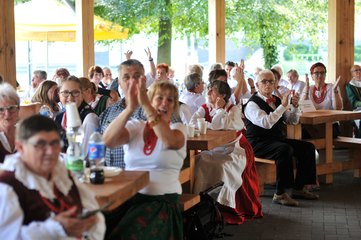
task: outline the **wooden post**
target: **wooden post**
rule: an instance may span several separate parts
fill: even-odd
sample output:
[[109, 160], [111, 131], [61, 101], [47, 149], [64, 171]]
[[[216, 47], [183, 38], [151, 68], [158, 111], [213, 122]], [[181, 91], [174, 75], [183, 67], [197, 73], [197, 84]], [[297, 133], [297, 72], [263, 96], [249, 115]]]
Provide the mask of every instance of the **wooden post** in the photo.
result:
[[210, 65], [217, 62], [224, 64], [225, 60], [225, 0], [208, 0], [209, 14], [209, 23], [208, 21], [209, 27], [209, 63]]
[[[339, 75], [342, 77], [340, 85], [340, 93], [342, 97], [344, 110], [352, 110], [346, 94], [345, 86], [352, 77], [350, 71], [351, 66], [354, 64], [354, 31], [355, 33], [354, 24], [354, 10], [355, 0], [350, 0], [346, 1], [342, 0], [329, 0], [328, 3], [329, 12], [328, 19], [328, 73], [328, 82], [334, 83]], [[351, 123], [346, 122], [341, 124], [341, 129], [342, 135], [351, 136], [352, 132], [352, 128]]]
[[350, 71], [351, 66], [354, 64], [354, 6], [354, 0], [350, 0], [346, 1], [342, 0], [329, 0], [328, 3], [329, 8], [328, 27], [328, 70], [327, 68], [328, 82], [334, 83], [338, 76], [342, 75], [342, 80], [340, 84], [340, 88], [344, 104], [344, 109], [349, 111], [350, 106], [345, 93], [345, 85], [352, 77]]
[[1, 14], [0, 15], [0, 73], [4, 78], [5, 81], [9, 83], [16, 88], [16, 72], [15, 55], [16, 57], [15, 50], [15, 31], [14, 8], [14, 0], [1, 0], [0, 3]]
[[80, 53], [78, 64], [78, 77], [83, 76], [87, 77], [88, 70], [91, 66], [95, 65], [94, 46], [94, 0], [89, 0], [85, 1], [81, 0], [76, 0], [76, 7], [77, 29], [76, 37], [79, 47]]

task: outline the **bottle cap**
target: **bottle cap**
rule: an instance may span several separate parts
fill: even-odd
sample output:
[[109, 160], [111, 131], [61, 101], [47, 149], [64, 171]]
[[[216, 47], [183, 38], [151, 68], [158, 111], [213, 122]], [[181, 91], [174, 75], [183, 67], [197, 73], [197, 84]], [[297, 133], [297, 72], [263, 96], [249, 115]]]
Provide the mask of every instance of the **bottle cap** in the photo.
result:
[[66, 104], [66, 113], [67, 127], [70, 127], [75, 128], [81, 126], [82, 123], [81, 122], [80, 116], [75, 102], [71, 102], [71, 103]]

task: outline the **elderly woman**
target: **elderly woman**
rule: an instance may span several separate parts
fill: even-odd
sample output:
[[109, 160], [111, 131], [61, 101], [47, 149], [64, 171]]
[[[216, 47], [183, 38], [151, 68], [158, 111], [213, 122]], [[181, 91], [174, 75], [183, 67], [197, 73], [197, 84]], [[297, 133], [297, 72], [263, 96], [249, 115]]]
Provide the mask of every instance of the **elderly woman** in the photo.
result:
[[34, 115], [21, 122], [16, 131], [16, 146], [19, 152], [9, 156], [5, 162], [0, 173], [0, 209], [1, 213], [0, 222], [0, 239], [70, 239], [78, 239], [86, 236], [90, 239], [103, 239], [105, 231], [104, 217], [100, 213], [81, 220], [76, 216], [86, 209], [91, 210], [99, 208], [93, 194], [73, 177], [66, 169], [63, 163], [58, 160], [61, 149], [61, 141], [58, 127], [54, 121], [49, 118], [39, 115]]
[[[182, 239], [183, 232], [182, 223], [182, 215], [180, 210], [179, 199], [182, 189], [179, 180], [179, 173], [186, 155], [186, 127], [180, 123], [170, 123], [172, 113], [178, 110], [178, 89], [168, 81], [158, 81], [154, 82], [146, 95], [146, 76], [136, 74], [129, 77], [130, 84], [127, 96], [127, 106], [115, 120], [107, 128], [103, 136], [104, 142], [107, 147], [113, 147], [124, 144], [126, 170], [146, 170], [150, 172], [150, 183], [137, 194], [131, 201], [131, 206], [109, 239], [126, 239], [130, 238], [145, 239]], [[138, 104], [143, 108], [147, 116], [148, 121], [130, 119]]]
[[68, 70], [69, 69], [63, 68], [57, 68], [55, 71], [55, 73], [52, 80], [56, 82], [59, 85], [70, 76], [70, 74]]
[[198, 118], [204, 118], [207, 122], [208, 128], [216, 130], [225, 129], [233, 129], [238, 130], [243, 129], [244, 126], [242, 120], [242, 112], [239, 105], [235, 105], [229, 102], [231, 94], [231, 90], [229, 86], [226, 82], [218, 80], [214, 80], [209, 86], [207, 95], [208, 99], [208, 103], [202, 104], [194, 114], [191, 119], [190, 123], [196, 125]]
[[[326, 66], [319, 61], [311, 66], [310, 71], [312, 78], [315, 83], [313, 86], [309, 86], [309, 81], [306, 77], [306, 85], [304, 88], [302, 99], [305, 100], [311, 100], [317, 110], [324, 109], [342, 110], [343, 106], [342, 99], [338, 87], [341, 77], [340, 75], [334, 84], [330, 83], [325, 83], [326, 75]], [[321, 135], [324, 131], [320, 129], [316, 128], [312, 126], [307, 126], [306, 131], [303, 132], [306, 137], [317, 138], [322, 137]], [[339, 123], [333, 123], [333, 137], [337, 137], [340, 133]]]
[[43, 82], [42, 82], [40, 86], [39, 86], [31, 100], [31, 102], [35, 103], [38, 102], [42, 104], [47, 106], [51, 111], [53, 116], [54, 116], [59, 113], [60, 109], [58, 104], [60, 100], [59, 98], [58, 87], [57, 83], [53, 81], [47, 80]]
[[16, 128], [15, 126], [18, 120], [19, 114], [19, 108], [20, 100], [14, 88], [10, 84], [6, 83], [2, 83], [0, 86], [0, 163], [3, 163], [4, 159], [6, 155], [15, 152], [15, 132]]
[[103, 85], [101, 81], [102, 80], [104, 76], [103, 69], [101, 67], [97, 66], [93, 66], [89, 68], [88, 72], [88, 76], [90, 80], [90, 81], [95, 83], [97, 87], [105, 88], [107, 87]]
[[252, 148], [243, 134], [244, 126], [242, 118], [242, 104], [234, 105], [228, 102], [231, 93], [231, 89], [227, 83], [219, 80], [214, 80], [210, 86], [208, 92], [208, 103], [201, 106], [198, 110], [192, 117], [191, 122], [195, 124], [198, 118], [205, 118], [209, 128], [217, 130], [238, 130], [238, 137], [230, 143], [216, 148], [211, 151], [204, 151], [197, 156], [194, 189], [196, 193], [203, 191], [220, 181], [225, 182], [217, 199], [220, 204], [222, 214], [226, 222], [232, 224], [240, 224], [244, 222], [245, 218], [262, 217], [262, 207], [258, 195], [258, 181]]
[[[82, 149], [85, 154], [88, 149], [88, 144], [90, 135], [95, 131], [93, 130], [99, 128], [98, 118], [91, 106], [87, 104], [84, 100], [83, 93], [80, 80], [74, 76], [70, 76], [67, 80], [63, 81], [59, 91], [60, 99], [61, 103], [65, 106], [66, 104], [71, 102], [75, 102], [79, 112], [80, 118], [82, 122], [82, 127], [84, 132], [84, 136], [82, 144]], [[66, 131], [67, 113], [63, 112], [56, 116], [55, 121], [63, 127], [62, 139], [65, 143], [67, 142], [66, 135], [63, 133]], [[66, 151], [66, 145], [62, 151]]]
[[[350, 81], [346, 86], [346, 93], [352, 108], [355, 111], [360, 111], [361, 109], [361, 66], [359, 65], [353, 65], [351, 69], [351, 73], [353, 78]], [[355, 123], [354, 133], [355, 137], [360, 138], [361, 138], [361, 135], [360, 120], [356, 120]]]
[[107, 96], [103, 95], [97, 94], [97, 88], [94, 82], [92, 82], [87, 78], [83, 77], [79, 78], [79, 79], [81, 83], [81, 89], [82, 87], [84, 101], [90, 105], [98, 116], [108, 107], [114, 103], [113, 99]]

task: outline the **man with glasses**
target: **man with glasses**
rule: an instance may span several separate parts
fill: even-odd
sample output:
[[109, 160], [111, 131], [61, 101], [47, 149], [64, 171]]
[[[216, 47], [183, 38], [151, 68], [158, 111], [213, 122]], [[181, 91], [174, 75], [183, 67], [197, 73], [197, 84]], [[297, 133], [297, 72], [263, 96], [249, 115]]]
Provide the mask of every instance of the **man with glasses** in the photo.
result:
[[1, 213], [0, 222], [0, 239], [64, 239], [70, 237], [80, 239], [104, 239], [105, 229], [104, 218], [101, 213], [82, 219], [77, 217], [84, 209], [93, 210], [99, 208], [93, 194], [82, 184], [72, 177], [63, 163], [58, 160], [61, 149], [61, 141], [58, 127], [52, 119], [39, 115], [34, 115], [21, 122], [16, 131], [16, 146], [18, 153], [9, 156], [0, 170], [0, 209]]
[[[299, 140], [287, 139], [283, 134], [284, 122], [290, 124], [298, 124], [300, 113], [298, 109], [298, 103], [299, 97], [297, 93], [292, 96], [290, 104], [288, 98], [291, 92], [291, 90], [284, 94], [282, 99], [272, 95], [275, 88], [275, 81], [274, 74], [269, 70], [262, 70], [258, 76], [256, 85], [259, 91], [253, 95], [245, 106], [246, 128], [246, 136], [253, 148], [256, 157], [275, 160], [276, 166], [276, 192], [273, 197], [273, 202], [278, 204], [290, 206], [297, 206], [300, 204], [293, 198], [312, 199], [318, 199], [318, 195], [305, 190], [304, 185], [316, 183], [315, 148], [311, 143]], [[293, 172], [293, 158], [296, 158], [297, 173], [295, 179]], [[293, 187], [292, 199], [286, 191], [286, 189]]]

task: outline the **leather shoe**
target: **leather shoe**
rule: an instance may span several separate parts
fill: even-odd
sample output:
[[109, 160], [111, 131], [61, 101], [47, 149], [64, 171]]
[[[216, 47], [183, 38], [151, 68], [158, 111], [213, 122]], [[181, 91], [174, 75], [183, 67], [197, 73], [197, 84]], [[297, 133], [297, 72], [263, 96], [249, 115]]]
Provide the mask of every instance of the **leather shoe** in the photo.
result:
[[292, 197], [298, 199], [300, 199], [315, 200], [319, 199], [319, 195], [316, 194], [311, 192], [304, 188], [301, 190], [293, 190], [292, 193]]
[[273, 203], [279, 204], [287, 206], [299, 206], [299, 205], [298, 201], [295, 200], [290, 197], [287, 193], [284, 193], [280, 195], [274, 194], [273, 199]]

